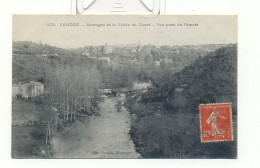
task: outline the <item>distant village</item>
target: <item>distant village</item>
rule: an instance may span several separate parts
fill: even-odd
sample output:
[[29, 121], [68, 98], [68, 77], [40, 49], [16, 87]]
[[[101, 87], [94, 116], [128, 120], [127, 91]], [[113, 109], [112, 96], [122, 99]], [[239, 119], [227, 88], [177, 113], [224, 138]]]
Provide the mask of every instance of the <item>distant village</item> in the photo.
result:
[[[206, 53], [215, 49], [210, 46], [163, 46], [147, 45], [143, 45], [139, 42], [135, 44], [115, 45], [111, 45], [87, 46], [81, 48], [73, 49], [69, 49], [69, 51], [78, 56], [86, 57], [95, 60], [104, 62], [108, 65], [113, 67], [124, 66], [125, 63], [129, 63], [137, 66], [141, 66], [142, 61], [154, 65], [154, 67], [164, 66], [168, 66], [168, 69], [173, 69], [176, 62], [171, 54], [181, 54], [188, 49], [191, 51], [202, 51]], [[14, 57], [16, 54], [20, 56], [18, 57], [23, 57], [27, 55], [34, 55], [44, 59], [53, 60], [51, 59], [60, 60], [64, 56], [63, 49], [52, 47], [46, 44], [38, 44], [29, 42], [13, 48]], [[18, 96], [22, 98], [28, 99], [44, 94], [44, 84], [38, 81], [33, 81], [25, 82], [19, 81], [13, 84], [13, 97]], [[152, 55], [152, 51], [158, 51], [168, 53], [166, 54], [159, 54], [156, 60]], [[148, 57], [151, 62], [147, 62], [144, 57]], [[68, 54], [67, 50], [65, 53]], [[24, 66], [20, 64], [19, 66]], [[161, 48], [165, 47], [166, 49]], [[153, 58], [153, 60], [150, 59]]]

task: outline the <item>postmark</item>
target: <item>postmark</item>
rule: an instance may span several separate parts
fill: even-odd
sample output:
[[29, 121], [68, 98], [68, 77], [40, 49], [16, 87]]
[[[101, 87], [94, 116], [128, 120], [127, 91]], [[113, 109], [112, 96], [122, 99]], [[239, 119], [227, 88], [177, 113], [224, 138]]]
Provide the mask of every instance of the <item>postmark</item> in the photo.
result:
[[231, 104], [231, 103], [220, 103], [216, 104], [200, 104], [199, 108], [200, 110], [200, 118], [201, 138], [201, 143], [212, 142], [229, 141], [233, 141], [232, 119]]

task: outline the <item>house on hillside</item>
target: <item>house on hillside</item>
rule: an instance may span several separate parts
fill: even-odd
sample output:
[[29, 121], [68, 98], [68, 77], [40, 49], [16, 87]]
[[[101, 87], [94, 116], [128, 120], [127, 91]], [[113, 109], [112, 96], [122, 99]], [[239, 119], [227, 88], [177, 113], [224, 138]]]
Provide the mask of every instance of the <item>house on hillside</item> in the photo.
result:
[[18, 84], [14, 83], [12, 85], [12, 97], [16, 97], [16, 96], [18, 93]]
[[89, 52], [85, 52], [80, 55], [89, 57], [90, 55], [90, 53]]
[[99, 57], [98, 60], [106, 62], [108, 65], [111, 65], [111, 61], [110, 57]]
[[173, 64], [173, 60], [171, 59], [161, 59], [158, 61], [154, 61], [155, 66], [166, 65]]
[[59, 54], [55, 53], [52, 53], [48, 55], [48, 58], [57, 59], [60, 57]]
[[113, 51], [114, 47], [110, 45], [104, 45], [103, 48], [103, 54], [107, 55], [113, 53]]
[[165, 62], [165, 64], [172, 64], [173, 62], [173, 60], [171, 59], [160, 59], [160, 64], [162, 64], [162, 62]]
[[44, 94], [44, 86], [43, 84], [39, 82], [32, 81], [28, 83], [19, 82], [18, 87], [18, 94], [21, 95], [22, 98], [27, 98], [27, 99], [29, 98], [38, 96]]
[[44, 54], [46, 53], [39, 55], [42, 57], [48, 57], [48, 54]]
[[155, 66], [160, 66], [160, 61], [154, 61]]

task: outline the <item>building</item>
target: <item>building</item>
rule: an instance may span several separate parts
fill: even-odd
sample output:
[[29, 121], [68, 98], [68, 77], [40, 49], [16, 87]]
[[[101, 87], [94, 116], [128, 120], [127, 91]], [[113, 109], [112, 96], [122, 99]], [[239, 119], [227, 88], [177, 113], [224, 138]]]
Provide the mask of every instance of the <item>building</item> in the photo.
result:
[[113, 52], [113, 48], [114, 50], [113, 46], [109, 45], [104, 45], [103, 48], [103, 54], [107, 54], [105, 55], [110, 54], [114, 53]]
[[44, 94], [44, 86], [43, 84], [39, 82], [32, 81], [28, 83], [19, 82], [18, 87], [18, 94], [22, 96], [21, 97], [29, 99], [27, 98], [29, 98], [38, 96]]
[[12, 84], [12, 97], [16, 97], [16, 96], [18, 93], [18, 84]]
[[155, 66], [160, 66], [160, 61], [154, 61]]
[[173, 64], [173, 60], [171, 59], [160, 59], [160, 66], [163, 62], [167, 65], [168, 64]]
[[110, 64], [111, 62], [111, 61], [110, 57], [99, 57], [96, 59], [103, 61], [104, 61]]

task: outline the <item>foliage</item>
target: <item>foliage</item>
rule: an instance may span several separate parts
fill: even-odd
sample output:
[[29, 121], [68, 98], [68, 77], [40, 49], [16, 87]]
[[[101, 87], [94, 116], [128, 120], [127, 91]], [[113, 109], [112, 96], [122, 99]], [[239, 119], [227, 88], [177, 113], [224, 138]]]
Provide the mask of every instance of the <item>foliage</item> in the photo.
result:
[[[34, 123], [45, 126], [39, 131], [28, 131], [34, 140], [41, 139], [41, 144], [33, 143], [32, 147], [36, 156], [42, 149], [42, 142], [50, 147], [52, 134], [57, 127], [59, 131], [67, 124], [76, 120], [80, 120], [89, 115], [98, 114], [99, 89], [113, 89], [111, 94], [115, 94], [117, 89], [131, 88], [135, 81], [152, 83], [153, 87], [149, 88], [147, 92], [133, 95], [131, 93], [127, 95], [127, 100], [124, 104], [137, 118], [131, 126], [131, 136], [135, 143], [138, 151], [145, 157], [189, 157], [200, 156], [211, 157], [224, 156], [222, 152], [217, 151], [218, 147], [225, 147], [227, 156], [234, 156], [231, 152], [234, 148], [234, 143], [215, 145], [203, 145], [199, 143], [198, 107], [198, 103], [223, 102], [232, 102], [234, 117], [236, 113], [236, 46], [229, 46], [210, 53], [212, 51], [224, 45], [178, 46], [156, 46], [152, 45], [138, 46], [114, 46], [113, 52], [105, 53], [105, 46], [90, 46], [74, 49], [63, 49], [45, 44], [28, 42], [13, 42], [13, 83], [35, 81], [39, 81], [44, 84], [45, 91], [44, 95], [35, 98], [31, 101], [36, 104], [36, 108], [42, 108], [41, 113], [36, 113], [37, 119]], [[122, 104], [118, 101], [117, 107], [120, 111]]]
[[[219, 49], [196, 61], [179, 72], [175, 74], [164, 74], [159, 82], [153, 81], [153, 88], [149, 89], [147, 93], [143, 94], [140, 101], [131, 101], [133, 98], [128, 97], [129, 101], [128, 107], [137, 117], [131, 128], [131, 136], [135, 143], [137, 151], [141, 153], [143, 157], [150, 158], [159, 158], [157, 157], [167, 158], [236, 158], [236, 127], [237, 81], [237, 48], [235, 44]], [[200, 143], [199, 109], [198, 108], [200, 103], [218, 103], [221, 102], [232, 102], [232, 113], [234, 124], [233, 130], [235, 142], [206, 143]]]

